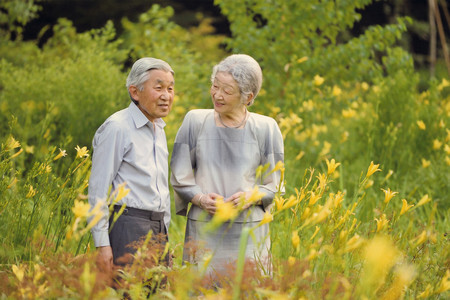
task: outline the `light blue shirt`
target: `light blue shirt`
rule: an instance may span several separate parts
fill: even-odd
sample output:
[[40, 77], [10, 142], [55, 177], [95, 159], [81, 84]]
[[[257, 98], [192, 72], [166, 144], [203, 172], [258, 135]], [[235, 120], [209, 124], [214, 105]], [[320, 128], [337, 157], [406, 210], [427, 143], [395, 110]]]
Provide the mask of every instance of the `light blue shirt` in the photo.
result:
[[116, 204], [121, 206], [124, 202], [128, 207], [161, 212], [165, 212], [164, 221], [168, 229], [170, 220], [170, 197], [168, 181], [168, 155], [167, 142], [164, 130], [165, 122], [160, 118], [151, 123], [132, 101], [129, 107], [113, 114], [99, 127], [93, 139], [93, 146], [92, 167], [88, 190], [90, 204], [92, 209], [100, 201], [103, 214], [101, 219], [91, 230], [96, 248], [110, 245], [108, 233], [109, 225], [109, 212], [107, 200], [110, 187], [113, 192], [121, 183], [126, 183], [126, 188], [131, 191]]

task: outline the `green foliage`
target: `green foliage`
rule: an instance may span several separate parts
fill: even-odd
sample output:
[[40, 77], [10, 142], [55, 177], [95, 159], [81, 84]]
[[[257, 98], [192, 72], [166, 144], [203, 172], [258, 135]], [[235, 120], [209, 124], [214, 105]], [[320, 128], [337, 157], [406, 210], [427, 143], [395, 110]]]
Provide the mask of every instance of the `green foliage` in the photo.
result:
[[[349, 30], [360, 17], [357, 10], [369, 4], [370, 0], [344, 1], [304, 1], [299, 9], [296, 0], [272, 1], [215, 1], [229, 19], [233, 36], [226, 41], [229, 52], [250, 54], [262, 64], [264, 77], [263, 88], [251, 110], [275, 117], [285, 138], [286, 196], [276, 198], [271, 227], [274, 270], [270, 278], [241, 261], [235, 281], [224, 280], [220, 290], [207, 289], [201, 274], [181, 264], [185, 219], [173, 214], [170, 230], [170, 251], [176, 254], [174, 269], [154, 265], [153, 254], [140, 251], [142, 261], [152, 261], [152, 265], [138, 264], [122, 273], [122, 286], [116, 290], [107, 288], [94, 264], [86, 221], [86, 188], [90, 165], [87, 149], [74, 151], [76, 145], [89, 147], [96, 129], [111, 113], [129, 105], [125, 79], [131, 63], [143, 56], [159, 57], [169, 62], [175, 71], [176, 95], [173, 110], [165, 120], [169, 150], [186, 112], [191, 108], [210, 108], [209, 77], [213, 66], [227, 54], [221, 47], [224, 37], [215, 35], [208, 20], [203, 20], [198, 27], [187, 30], [169, 20], [175, 11], [155, 5], [135, 22], [122, 19], [123, 33], [118, 37], [110, 21], [101, 29], [78, 33], [69, 20], [60, 19], [53, 29], [53, 36], [40, 49], [35, 41], [24, 42], [20, 38], [21, 28], [39, 11], [35, 1], [6, 0], [0, 4], [0, 24], [3, 30], [0, 40], [0, 240], [0, 280], [9, 282], [0, 292], [20, 297], [74, 298], [78, 297], [119, 298], [122, 291], [141, 296], [147, 291], [144, 283], [136, 278], [152, 278], [156, 296], [171, 298], [199, 296], [270, 298], [380, 298], [402, 290], [406, 299], [448, 296], [448, 239], [444, 233], [448, 226], [450, 167], [450, 84], [447, 80], [426, 78], [414, 69], [411, 54], [396, 46], [411, 20], [405, 18], [387, 26], [372, 26], [358, 37], [350, 37]], [[402, 257], [384, 269], [386, 276], [375, 278], [365, 265], [379, 250], [396, 249]], [[365, 175], [370, 161], [375, 163], [376, 175]], [[342, 164], [335, 171], [329, 172], [331, 158]], [[396, 196], [386, 202], [384, 193], [389, 188]], [[408, 266], [415, 277], [406, 276], [401, 266]], [[73, 158], [54, 158], [65, 151]], [[168, 285], [160, 285], [165, 275]]]

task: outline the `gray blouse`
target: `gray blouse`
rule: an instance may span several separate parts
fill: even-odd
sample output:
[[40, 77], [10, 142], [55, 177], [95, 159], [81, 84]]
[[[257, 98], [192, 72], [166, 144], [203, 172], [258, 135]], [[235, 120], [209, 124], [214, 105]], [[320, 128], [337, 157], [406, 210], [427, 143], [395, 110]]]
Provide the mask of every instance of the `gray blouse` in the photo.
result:
[[[177, 134], [171, 160], [171, 183], [175, 192], [176, 214], [186, 215], [188, 206], [192, 198], [197, 194], [214, 192], [226, 198], [239, 191], [251, 191], [256, 184], [265, 195], [262, 200], [262, 205], [252, 206], [238, 216], [235, 222], [244, 222], [260, 221], [263, 217], [265, 208], [271, 204], [278, 189], [280, 177], [280, 170], [264, 177], [256, 179], [256, 170], [258, 166], [270, 163], [269, 171], [273, 169], [277, 161], [284, 161], [284, 154], [283, 139], [276, 121], [272, 118], [251, 112], [243, 129], [217, 127], [215, 122], [213, 109], [199, 109], [188, 112]], [[187, 217], [196, 220], [203, 220], [205, 215], [200, 207], [192, 205]], [[207, 221], [211, 216], [206, 216]]]

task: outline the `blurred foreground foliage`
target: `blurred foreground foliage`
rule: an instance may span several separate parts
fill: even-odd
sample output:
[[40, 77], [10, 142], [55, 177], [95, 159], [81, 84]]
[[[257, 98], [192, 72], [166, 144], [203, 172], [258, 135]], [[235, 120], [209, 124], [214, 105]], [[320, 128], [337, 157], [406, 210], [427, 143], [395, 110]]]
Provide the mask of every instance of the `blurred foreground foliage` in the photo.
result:
[[[360, 17], [357, 11], [372, 0], [338, 1], [310, 1], [298, 10], [296, 0], [274, 1], [215, 1], [230, 22], [231, 38], [215, 35], [209, 19], [200, 20], [199, 27], [184, 29], [172, 22], [173, 8], [155, 5], [135, 22], [123, 19], [123, 34], [117, 35], [111, 21], [102, 28], [79, 33], [68, 20], [62, 19], [52, 28], [53, 36], [40, 48], [37, 41], [22, 41], [22, 27], [39, 12], [38, 1], [7, 0], [0, 3], [0, 173], [0, 276], [4, 284], [0, 294], [14, 298], [119, 298], [123, 290], [136, 299], [145, 296], [147, 286], [139, 278], [150, 278], [156, 296], [163, 298], [183, 298], [200, 295], [227, 298], [355, 298], [444, 298], [450, 289], [448, 228], [450, 167], [450, 84], [448, 77], [423, 80], [413, 66], [411, 55], [396, 44], [411, 21], [405, 17], [386, 27], [374, 26], [358, 37], [349, 36], [348, 30]], [[249, 263], [230, 271], [239, 281], [223, 279], [220, 289], [206, 289], [204, 278], [181, 263], [185, 219], [174, 215], [170, 229], [171, 249], [176, 258], [174, 268], [169, 269], [144, 260], [154, 254], [143, 245], [143, 263], [125, 270], [121, 287], [116, 290], [108, 289], [108, 281], [97, 269], [86, 222], [86, 196], [90, 165], [90, 144], [96, 129], [110, 114], [130, 104], [124, 82], [130, 66], [138, 57], [151, 56], [167, 60], [176, 72], [176, 96], [173, 110], [165, 120], [169, 150], [185, 113], [191, 108], [209, 108], [209, 78], [212, 66], [228, 53], [248, 53], [260, 62], [264, 76], [263, 88], [251, 110], [271, 116], [278, 121], [285, 140], [285, 196], [278, 196], [267, 222], [271, 221], [273, 276], [266, 276]]]

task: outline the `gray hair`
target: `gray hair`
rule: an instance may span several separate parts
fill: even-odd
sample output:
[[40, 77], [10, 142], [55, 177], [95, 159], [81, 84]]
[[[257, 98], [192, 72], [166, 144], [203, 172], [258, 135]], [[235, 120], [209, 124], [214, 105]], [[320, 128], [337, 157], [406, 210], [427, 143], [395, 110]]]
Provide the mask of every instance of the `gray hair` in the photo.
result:
[[154, 69], [161, 70], [168, 72], [171, 72], [174, 76], [174, 72], [169, 64], [163, 60], [150, 57], [141, 58], [134, 63], [131, 69], [126, 81], [126, 85], [127, 89], [132, 85], [136, 86], [142, 92], [144, 83], [149, 79], [149, 71]]
[[233, 79], [237, 82], [241, 95], [241, 102], [245, 105], [249, 94], [253, 93], [253, 97], [248, 104], [249, 106], [253, 104], [255, 99], [261, 88], [262, 82], [262, 71], [260, 66], [257, 61], [250, 56], [245, 54], [234, 54], [227, 57], [214, 67], [211, 77], [211, 82], [214, 82], [217, 72], [226, 72], [232, 75]]

